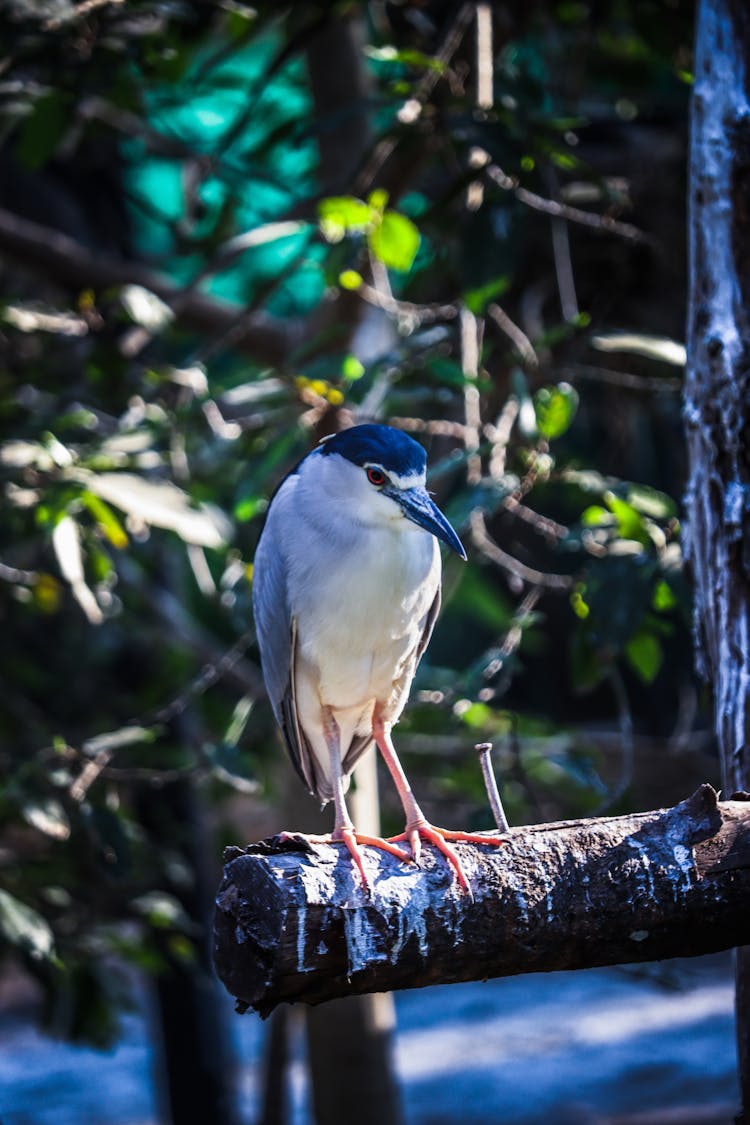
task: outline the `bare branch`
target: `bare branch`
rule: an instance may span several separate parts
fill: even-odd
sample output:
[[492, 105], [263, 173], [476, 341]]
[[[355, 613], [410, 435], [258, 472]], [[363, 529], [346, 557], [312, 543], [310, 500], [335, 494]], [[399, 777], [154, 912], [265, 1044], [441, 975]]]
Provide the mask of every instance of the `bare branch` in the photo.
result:
[[304, 339], [304, 324], [300, 322], [278, 322], [263, 312], [246, 312], [237, 306], [196, 291], [187, 292], [169, 279], [138, 262], [121, 260], [93, 252], [67, 235], [0, 208], [0, 254], [47, 279], [80, 291], [85, 288], [102, 289], [138, 285], [153, 293], [175, 311], [175, 319], [186, 327], [203, 332], [220, 333], [233, 329], [242, 316], [242, 335], [232, 343], [260, 362], [283, 368], [294, 348]]
[[532, 209], [588, 227], [601, 233], [614, 234], [628, 241], [655, 245], [655, 239], [634, 225], [617, 220], [607, 215], [599, 215], [574, 207], [562, 202], [547, 199], [519, 185], [517, 180], [509, 176], [499, 166], [490, 164], [486, 168], [485, 173], [495, 184], [504, 190], [512, 192], [519, 201]]
[[477, 549], [509, 575], [514, 582], [514, 587], [519, 587], [524, 583], [562, 592], [572, 588], [574, 580], [571, 576], [544, 572], [527, 566], [500, 548], [487, 531], [484, 513], [479, 509], [474, 509], [470, 518], [472, 541]]
[[538, 367], [539, 363], [538, 357], [533, 345], [526, 334], [521, 329], [497, 303], [488, 304], [487, 312], [490, 318], [512, 343], [523, 360], [530, 366], [534, 368]]

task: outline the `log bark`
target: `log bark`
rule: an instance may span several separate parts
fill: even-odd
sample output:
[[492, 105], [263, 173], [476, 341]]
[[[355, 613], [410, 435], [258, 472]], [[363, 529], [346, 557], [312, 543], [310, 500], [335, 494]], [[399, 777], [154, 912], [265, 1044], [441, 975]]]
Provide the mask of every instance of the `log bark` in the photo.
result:
[[461, 892], [442, 858], [426, 847], [421, 867], [406, 865], [374, 848], [363, 849], [373, 883], [369, 894], [362, 888], [342, 847], [274, 839], [245, 849], [229, 848], [214, 923], [214, 961], [218, 974], [243, 1011], [251, 1006], [265, 1016], [283, 1001], [319, 1002], [346, 995], [517, 974], [703, 954], [750, 941], [750, 800], [719, 801], [711, 786], [705, 784], [689, 799], [672, 808], [628, 816], [556, 823], [512, 830], [504, 847], [458, 845], [473, 893]]
[[[688, 357], [684, 402], [689, 466], [686, 549], [694, 581], [698, 672], [713, 685], [717, 734], [725, 789], [750, 789], [750, 536], [747, 529], [750, 504], [750, 174], [750, 12], [743, 0], [700, 0], [697, 23], [694, 96], [692, 101], [689, 200], [690, 226], [690, 293], [687, 332]], [[737, 950], [737, 1025], [743, 1121], [750, 1122], [750, 949]]]

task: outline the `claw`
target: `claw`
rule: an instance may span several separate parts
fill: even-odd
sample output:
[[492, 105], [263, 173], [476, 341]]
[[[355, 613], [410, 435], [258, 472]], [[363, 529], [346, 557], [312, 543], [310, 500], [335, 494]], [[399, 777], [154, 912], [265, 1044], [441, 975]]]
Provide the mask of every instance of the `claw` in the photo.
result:
[[404, 863], [412, 863], [411, 855], [388, 841], [380, 837], [356, 833], [354, 829], [349, 827], [341, 827], [332, 834], [328, 839], [333, 842], [343, 842], [348, 850], [360, 875], [364, 887], [369, 890], [370, 886], [369, 880], [364, 868], [362, 855], [359, 845], [375, 847], [392, 855]]
[[471, 894], [469, 882], [458, 854], [448, 841], [463, 842], [498, 846], [508, 842], [502, 837], [442, 829], [423, 821], [417, 824], [407, 825], [404, 832], [389, 839], [393, 842], [404, 840], [411, 846], [413, 862], [418, 862], [421, 851], [421, 840], [424, 839], [434, 845], [446, 858], [452, 868], [461, 887], [466, 892]]

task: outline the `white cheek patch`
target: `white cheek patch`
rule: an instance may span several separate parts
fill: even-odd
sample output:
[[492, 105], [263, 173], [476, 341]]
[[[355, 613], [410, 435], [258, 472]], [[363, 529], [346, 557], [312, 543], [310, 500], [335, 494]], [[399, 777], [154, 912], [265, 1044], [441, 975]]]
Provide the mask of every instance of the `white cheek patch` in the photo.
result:
[[392, 472], [391, 477], [394, 484], [400, 489], [405, 490], [418, 487], [424, 487], [426, 480], [425, 474], [414, 474], [401, 476]]

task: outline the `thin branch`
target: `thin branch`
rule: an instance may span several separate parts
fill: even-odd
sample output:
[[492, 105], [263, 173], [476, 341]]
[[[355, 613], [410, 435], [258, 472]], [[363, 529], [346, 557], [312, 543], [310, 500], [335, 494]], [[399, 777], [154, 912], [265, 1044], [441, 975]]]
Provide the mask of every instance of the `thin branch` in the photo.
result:
[[539, 360], [533, 345], [526, 334], [497, 303], [490, 303], [487, 308], [487, 313], [490, 318], [512, 343], [523, 360], [532, 368], [538, 368]]
[[391, 416], [388, 420], [390, 425], [411, 433], [419, 433], [456, 438], [463, 442], [465, 435], [465, 424], [442, 419], [433, 419], [427, 420], [420, 418], [397, 416]]
[[[474, 3], [464, 2], [459, 9], [435, 57], [436, 66], [428, 70], [417, 85], [414, 95], [404, 102], [397, 114], [398, 121], [403, 125], [412, 125], [421, 117], [423, 108], [462, 42], [464, 36], [474, 17]], [[355, 193], [363, 197], [373, 185], [397, 146], [401, 135], [393, 135], [384, 138], [377, 143], [370, 157], [366, 162], [357, 178]]]
[[506, 497], [502, 505], [504, 509], [530, 525], [537, 532], [553, 543], [566, 538], [569, 533], [569, 528], [548, 517], [542, 515], [522, 503], [514, 493]]
[[125, 0], [83, 0], [79, 4], [64, 13], [47, 19], [42, 25], [42, 29], [46, 31], [55, 31], [66, 25], [70, 24], [87, 16], [97, 9], [110, 6], [118, 6], [123, 4]]
[[682, 382], [679, 378], [668, 376], [664, 377], [648, 376], [591, 365], [575, 363], [566, 365], [561, 374], [571, 381], [582, 379], [596, 381], [618, 387], [643, 393], [677, 393], [681, 390]]
[[477, 81], [476, 90], [476, 104], [479, 109], [487, 110], [492, 108], [494, 101], [493, 35], [492, 14], [491, 5], [485, 0], [481, 0], [476, 6]]
[[614, 234], [628, 241], [645, 244], [655, 245], [655, 239], [634, 225], [617, 220], [610, 216], [594, 214], [558, 201], [547, 199], [525, 188], [521, 187], [516, 179], [509, 176], [497, 165], [489, 164], [484, 173], [498, 186], [504, 190], [512, 192], [519, 201], [532, 209], [584, 226], [602, 233]]
[[461, 306], [460, 313], [461, 363], [465, 381], [464, 387], [464, 411], [465, 415], [464, 442], [467, 451], [466, 468], [468, 485], [475, 485], [480, 482], [482, 474], [482, 464], [480, 452], [481, 414], [479, 391], [476, 382], [479, 372], [479, 361], [481, 342], [482, 324], [467, 307]]
[[[234, 328], [241, 310], [238, 306], [197, 292], [185, 293], [182, 287], [138, 262], [122, 260], [91, 251], [66, 234], [19, 216], [0, 207], [0, 255], [8, 257], [48, 280], [80, 290], [90, 287], [96, 289], [118, 288], [128, 285], [138, 285], [155, 294], [170, 307], [179, 305], [176, 321], [191, 329], [219, 333]], [[294, 348], [304, 339], [305, 327], [303, 321], [279, 323], [262, 311], [244, 314], [241, 337], [233, 341], [236, 347], [261, 362], [276, 367], [283, 367]]]
[[514, 586], [518, 587], [524, 583], [562, 592], [572, 588], [575, 579], [571, 576], [539, 571], [526, 565], [507, 553], [492, 539], [487, 530], [484, 514], [478, 507], [471, 513], [470, 522], [472, 541], [478, 550], [509, 575], [514, 582]]
[[491, 760], [492, 744], [488, 743], [477, 744], [476, 749], [479, 755], [483, 778], [494, 820], [499, 831], [504, 833], [509, 831], [509, 825], [500, 796]]
[[504, 405], [494, 425], [487, 424], [484, 428], [485, 435], [492, 444], [492, 448], [489, 465], [489, 471], [492, 478], [498, 481], [505, 475], [507, 450], [512, 430], [519, 413], [520, 405], [516, 396], [511, 396]]

